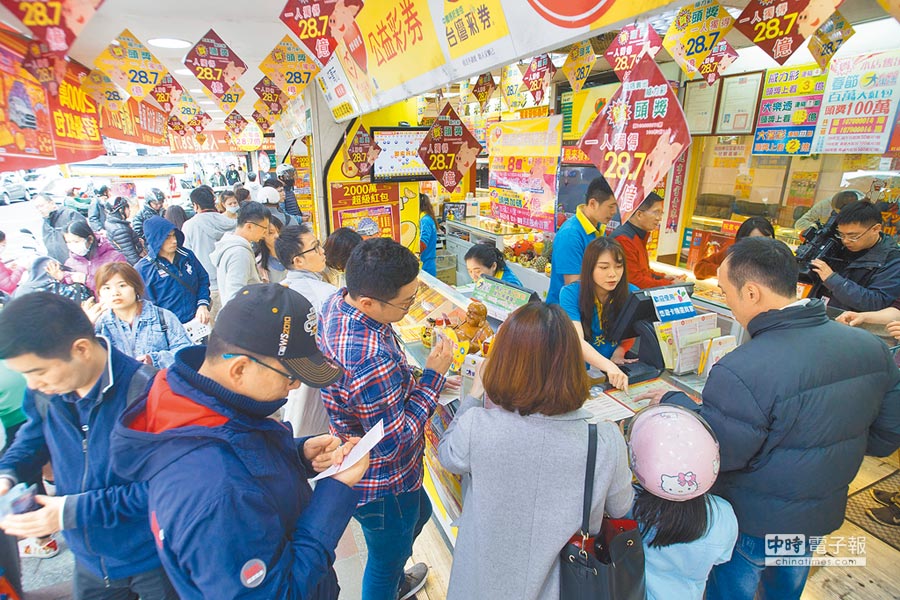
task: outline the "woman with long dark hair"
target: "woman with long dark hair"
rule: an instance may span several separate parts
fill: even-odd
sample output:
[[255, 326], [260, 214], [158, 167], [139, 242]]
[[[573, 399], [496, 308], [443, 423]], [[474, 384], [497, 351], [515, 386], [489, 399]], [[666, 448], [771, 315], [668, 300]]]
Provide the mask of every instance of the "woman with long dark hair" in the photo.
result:
[[590, 365], [604, 371], [612, 384], [619, 389], [627, 389], [627, 377], [617, 365], [627, 362], [624, 357], [629, 345], [620, 346], [618, 340], [608, 340], [606, 336], [612, 328], [630, 293], [639, 289], [628, 283], [624, 251], [618, 241], [607, 237], [600, 237], [588, 244], [583, 257], [580, 279], [562, 288], [560, 292], [560, 305], [571, 318], [580, 338], [584, 360]]
[[507, 266], [502, 252], [490, 241], [476, 243], [466, 253], [464, 258], [469, 275], [474, 282], [484, 274], [514, 285], [523, 286], [518, 278]]
[[344, 272], [348, 258], [353, 249], [362, 241], [362, 237], [353, 229], [346, 227], [341, 227], [332, 232], [325, 241], [324, 248], [326, 259], [326, 267], [323, 273], [324, 280], [338, 288], [344, 287], [345, 283]]
[[422, 263], [422, 270], [436, 277], [436, 256], [437, 228], [435, 214], [430, 199], [427, 194], [419, 193], [420, 207], [420, 259]]

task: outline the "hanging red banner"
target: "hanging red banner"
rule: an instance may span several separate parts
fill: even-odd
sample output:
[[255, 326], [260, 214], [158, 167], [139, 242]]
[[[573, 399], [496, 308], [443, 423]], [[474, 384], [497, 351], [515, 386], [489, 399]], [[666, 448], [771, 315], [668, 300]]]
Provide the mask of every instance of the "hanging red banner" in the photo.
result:
[[550, 60], [549, 55], [546, 53], [533, 59], [523, 76], [523, 83], [531, 94], [536, 105], [542, 104], [544, 96], [555, 73], [556, 69]]
[[451, 193], [455, 191], [464, 176], [475, 163], [478, 154], [482, 151], [482, 147], [471, 132], [467, 129], [448, 101], [420, 145], [418, 153], [437, 181]]
[[152, 100], [156, 102], [166, 114], [172, 114], [175, 108], [177, 101], [183, 92], [182, 86], [169, 74], [166, 74], [159, 84], [152, 90], [149, 96]]
[[700, 75], [705, 79], [708, 85], [712, 85], [722, 76], [729, 66], [735, 62], [739, 56], [737, 51], [731, 45], [727, 40], [721, 40], [713, 49], [698, 67]]
[[654, 28], [647, 23], [626, 25], [617, 35], [606, 51], [605, 57], [621, 81], [626, 72], [631, 70], [645, 52], [654, 58], [662, 46], [662, 40]]
[[34, 35], [39, 40], [45, 43], [50, 52], [59, 52], [65, 54], [104, 0], [0, 0], [0, 3], [16, 16]]
[[187, 54], [184, 60], [186, 66], [216, 97], [221, 98], [238, 80], [247, 71], [247, 66], [211, 28]]
[[683, 111], [666, 78], [650, 56], [644, 54], [634, 69], [625, 75], [623, 83], [587, 130], [579, 143], [579, 147], [601, 172], [614, 191], [624, 223], [636, 208], [664, 177], [675, 161], [690, 145], [691, 139]]
[[225, 118], [224, 123], [227, 130], [235, 135], [239, 135], [248, 124], [248, 121], [236, 111], [234, 111]]
[[57, 95], [60, 83], [64, 77], [67, 68], [66, 63], [65, 53], [50, 51], [46, 44], [35, 40], [29, 43], [27, 51], [22, 63], [22, 67], [47, 89], [51, 95]]
[[282, 112], [288, 99], [283, 93], [268, 76], [264, 76], [253, 88], [262, 101], [264, 102], [270, 113], [277, 114]]
[[480, 75], [472, 89], [472, 94], [478, 101], [483, 112], [487, 103], [497, 86], [493, 79], [491, 73], [484, 73]]
[[271, 128], [271, 124], [265, 116], [258, 110], [254, 110], [251, 116], [254, 122], [259, 126], [262, 131], [269, 131]]
[[[167, 125], [170, 130], [178, 136], [186, 136], [188, 132], [187, 127], [184, 122], [175, 116], [170, 116], [167, 122]], [[173, 136], [169, 136], [170, 141]]]
[[168, 117], [164, 112], [150, 105], [146, 101], [140, 102], [131, 97], [127, 102], [123, 103], [120, 110], [115, 111], [105, 106], [100, 107], [101, 134], [109, 138], [154, 146], [168, 146], [168, 137], [166, 129]]
[[338, 30], [356, 27], [354, 18], [362, 6], [362, 1], [354, 2], [327, 0], [288, 0], [281, 12], [280, 18], [308, 50], [321, 67], [328, 63], [338, 43], [331, 34]]
[[376, 158], [382, 149], [375, 143], [370, 134], [364, 125], [360, 124], [347, 149], [347, 154], [342, 165], [342, 173], [347, 177], [364, 177], [369, 175]]

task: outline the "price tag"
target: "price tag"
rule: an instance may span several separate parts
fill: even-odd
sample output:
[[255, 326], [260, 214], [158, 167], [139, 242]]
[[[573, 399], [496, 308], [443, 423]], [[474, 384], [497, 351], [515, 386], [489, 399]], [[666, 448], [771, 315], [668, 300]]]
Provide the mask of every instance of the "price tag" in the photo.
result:
[[117, 43], [110, 44], [95, 60], [95, 66], [104, 72], [117, 84], [137, 100], [141, 100], [150, 94], [168, 72], [162, 64], [127, 28], [116, 39]]
[[470, 170], [482, 148], [474, 136], [468, 129], [448, 101], [444, 106], [419, 148], [418, 153], [437, 181], [450, 192], [454, 192], [461, 182], [463, 175]]
[[274, 84], [290, 99], [296, 98], [320, 70], [318, 64], [299, 46], [294, 43], [290, 37], [286, 35], [259, 66], [260, 70], [271, 79]]
[[497, 86], [493, 79], [493, 77], [490, 72], [481, 74], [472, 89], [472, 94], [478, 101], [482, 111], [484, 111], [486, 103], [490, 98]]
[[185, 65], [217, 98], [221, 98], [238, 80], [247, 71], [247, 66], [211, 28], [187, 54], [184, 60]]
[[[288, 0], [281, 13], [280, 18], [308, 50], [310, 57], [323, 67], [330, 59], [338, 44], [333, 36], [337, 28], [355, 27], [354, 18], [360, 9], [353, 3], [337, 2], [326, 0]], [[331, 17], [340, 3], [340, 8], [334, 22]]]
[[664, 177], [676, 160], [687, 148], [691, 141], [683, 111], [666, 78], [649, 55], [643, 55], [636, 67], [626, 74], [622, 84], [587, 130], [579, 143], [579, 147], [599, 169], [614, 191], [624, 222]]
[[639, 58], [646, 53], [654, 58], [662, 46], [662, 40], [654, 28], [647, 23], [641, 23], [626, 26], [618, 33], [604, 55], [620, 79], [633, 68]]
[[680, 9], [668, 30], [662, 44], [686, 74], [693, 75], [697, 73], [699, 66], [717, 44], [733, 26], [734, 20], [717, 0], [700, 0]]
[[541, 104], [544, 98], [545, 93], [556, 71], [556, 69], [550, 60], [549, 55], [546, 53], [533, 59], [523, 76], [523, 84], [531, 94], [536, 105]]

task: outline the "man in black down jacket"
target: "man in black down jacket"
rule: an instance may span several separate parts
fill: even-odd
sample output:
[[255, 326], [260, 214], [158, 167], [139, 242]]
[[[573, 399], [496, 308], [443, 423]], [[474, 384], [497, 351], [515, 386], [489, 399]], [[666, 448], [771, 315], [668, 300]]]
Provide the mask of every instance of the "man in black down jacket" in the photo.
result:
[[105, 228], [107, 212], [107, 204], [109, 204], [109, 187], [104, 185], [97, 189], [95, 194], [88, 209], [88, 221], [93, 231], [99, 231]]
[[65, 231], [70, 224], [76, 221], [86, 221], [85, 217], [72, 208], [58, 207], [54, 201], [46, 196], [39, 194], [33, 197], [32, 201], [34, 206], [43, 218], [42, 232], [43, 242], [49, 256], [62, 264], [69, 258], [69, 251], [64, 238]]
[[822, 294], [830, 298], [829, 307], [861, 312], [881, 310], [891, 305], [900, 295], [900, 250], [896, 242], [882, 233], [882, 213], [870, 202], [858, 201], [848, 205], [841, 210], [836, 220], [837, 233], [844, 247], [840, 254], [827, 262], [822, 260], [811, 260], [811, 266], [823, 281], [824, 287]]
[[[821, 299], [796, 300], [798, 265], [787, 245], [770, 238], [746, 238], [732, 247], [718, 273], [720, 286], [736, 320], [748, 330], [752, 339], [722, 358], [710, 371], [699, 412], [719, 438], [721, 459], [720, 473], [712, 491], [732, 503], [741, 532], [730, 562], [714, 567], [708, 582], [707, 599], [752, 600], [758, 589], [762, 597], [783, 599], [800, 598], [808, 574], [809, 566], [763, 566], [766, 552], [765, 536], [824, 536], [839, 528], [844, 520], [849, 484], [855, 477], [865, 455], [886, 456], [900, 447], [900, 374], [885, 344], [868, 332], [852, 329], [828, 319]], [[668, 393], [662, 400], [685, 405], [683, 393]]]
[[163, 192], [157, 188], [153, 188], [146, 194], [143, 208], [138, 214], [134, 216], [132, 223], [134, 231], [141, 239], [146, 241], [143, 230], [143, 224], [145, 220], [155, 216], [164, 216], [164, 208], [165, 196]]
[[130, 209], [128, 201], [123, 197], [117, 197], [113, 202], [107, 205], [106, 210], [105, 230], [109, 240], [125, 257], [129, 264], [134, 265], [139, 261], [142, 255], [143, 243], [141, 239], [134, 231], [128, 220], [130, 216]]

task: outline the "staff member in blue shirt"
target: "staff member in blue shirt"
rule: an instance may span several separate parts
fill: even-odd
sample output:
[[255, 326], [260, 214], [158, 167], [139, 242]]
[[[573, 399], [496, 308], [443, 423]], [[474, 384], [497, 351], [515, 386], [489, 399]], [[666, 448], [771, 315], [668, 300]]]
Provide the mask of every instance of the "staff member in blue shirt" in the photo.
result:
[[608, 224], [617, 213], [617, 204], [611, 188], [603, 177], [597, 177], [589, 184], [586, 194], [585, 203], [577, 207], [575, 216], [567, 220], [560, 228], [553, 242], [550, 284], [546, 301], [550, 303], [559, 303], [560, 291], [564, 286], [578, 280], [581, 269], [584, 252], [588, 244], [594, 239], [601, 237], [600, 226]]
[[617, 365], [626, 363], [625, 353], [633, 344], [606, 339], [606, 333], [612, 330], [619, 312], [624, 306], [631, 292], [638, 290], [635, 286], [628, 284], [624, 252], [620, 244], [613, 239], [601, 237], [588, 244], [584, 254], [580, 279], [564, 287], [560, 292], [559, 303], [571, 319], [582, 341], [581, 345], [584, 358], [587, 363], [605, 372], [611, 383], [619, 389], [627, 389], [627, 377]]
[[464, 257], [468, 272], [473, 281], [477, 281], [484, 274], [514, 285], [522, 286], [521, 282], [513, 272], [507, 268], [503, 254], [496, 247], [493, 243], [488, 241], [476, 244], [468, 250]]
[[435, 213], [429, 198], [425, 193], [419, 193], [420, 207], [420, 258], [422, 265], [422, 270], [436, 277], [436, 253], [437, 233]]

